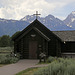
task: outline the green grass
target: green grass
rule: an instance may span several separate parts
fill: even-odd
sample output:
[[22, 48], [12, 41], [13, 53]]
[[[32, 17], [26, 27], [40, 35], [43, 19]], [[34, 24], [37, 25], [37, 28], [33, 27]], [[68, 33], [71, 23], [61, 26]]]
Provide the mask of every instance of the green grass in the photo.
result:
[[3, 55], [4, 55], [4, 56], [9, 54], [13, 51], [13, 47], [0, 47], [0, 56]]
[[29, 68], [18, 73], [15, 75], [33, 75], [36, 70], [37, 72], [38, 68], [36, 67], [32, 67], [34, 68]]
[[37, 65], [46, 64], [50, 64], [50, 63], [46, 61], [47, 62], [42, 62], [44, 61], [37, 63]]
[[5, 56], [9, 54], [4, 53], [0, 53], [0, 55], [5, 55]]
[[13, 51], [13, 47], [0, 47], [0, 52], [12, 52]]

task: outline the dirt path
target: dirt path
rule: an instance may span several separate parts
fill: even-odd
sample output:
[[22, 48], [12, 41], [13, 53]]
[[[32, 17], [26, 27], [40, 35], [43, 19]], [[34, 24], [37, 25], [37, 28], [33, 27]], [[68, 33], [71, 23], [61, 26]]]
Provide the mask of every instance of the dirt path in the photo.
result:
[[19, 72], [28, 68], [33, 67], [37, 67], [44, 66], [46, 65], [35, 65], [40, 61], [38, 60], [21, 60], [17, 63], [8, 65], [1, 67], [0, 68], [0, 75], [14, 75]]

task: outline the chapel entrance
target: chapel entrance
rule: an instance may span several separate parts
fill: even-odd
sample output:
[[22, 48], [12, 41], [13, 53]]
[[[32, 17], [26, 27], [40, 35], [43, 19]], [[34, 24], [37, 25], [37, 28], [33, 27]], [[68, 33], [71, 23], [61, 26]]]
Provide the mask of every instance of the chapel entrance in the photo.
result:
[[30, 41], [29, 44], [29, 59], [37, 59], [37, 41]]

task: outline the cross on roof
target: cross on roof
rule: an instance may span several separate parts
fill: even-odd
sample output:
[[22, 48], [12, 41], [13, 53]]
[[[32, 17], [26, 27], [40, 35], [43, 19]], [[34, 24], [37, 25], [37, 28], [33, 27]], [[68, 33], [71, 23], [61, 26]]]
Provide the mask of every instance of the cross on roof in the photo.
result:
[[38, 19], [38, 15], [40, 15], [42, 14], [38, 14], [38, 11], [36, 11], [36, 14], [33, 14], [37, 17], [35, 18]]

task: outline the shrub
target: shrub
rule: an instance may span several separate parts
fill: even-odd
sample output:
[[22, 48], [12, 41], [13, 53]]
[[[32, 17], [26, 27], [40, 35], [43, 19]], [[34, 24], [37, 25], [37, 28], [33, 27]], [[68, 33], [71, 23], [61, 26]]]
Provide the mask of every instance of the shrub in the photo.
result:
[[60, 62], [64, 62], [64, 58], [57, 58], [57, 61]]
[[19, 60], [21, 55], [19, 53], [18, 52], [16, 55], [16, 56]]
[[48, 56], [47, 62], [50, 63], [54, 61], [55, 60], [57, 59], [54, 57], [50, 56], [49, 58]]
[[[33, 74], [36, 75], [75, 75], [75, 59], [67, 59], [59, 58], [61, 59], [56, 59], [58, 60], [51, 63], [46, 67], [38, 69], [38, 71]], [[59, 60], [60, 60], [60, 61], [59, 62]]]
[[15, 63], [20, 59], [18, 58], [13, 56], [13, 58], [10, 54], [6, 55], [2, 54], [1, 56], [0, 54], [0, 64], [6, 64]]

